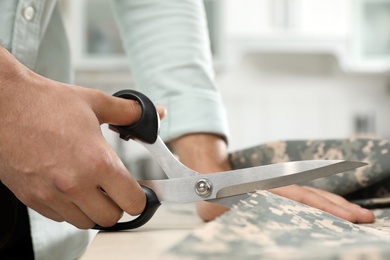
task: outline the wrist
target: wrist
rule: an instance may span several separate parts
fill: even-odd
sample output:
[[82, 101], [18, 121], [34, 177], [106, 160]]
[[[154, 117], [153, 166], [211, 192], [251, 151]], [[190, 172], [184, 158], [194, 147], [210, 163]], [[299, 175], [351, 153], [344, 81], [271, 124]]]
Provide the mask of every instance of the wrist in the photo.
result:
[[[34, 73], [25, 66], [18, 61], [7, 49], [0, 45], [0, 80], [1, 84], [0, 87], [4, 89], [7, 86], [14, 89], [14, 83], [23, 79], [27, 79], [31, 78]], [[10, 82], [10, 84], [7, 83]]]
[[178, 156], [181, 162], [188, 167], [202, 173], [207, 173], [230, 170], [231, 168], [229, 161], [227, 144], [224, 138], [215, 134], [203, 133], [196, 133], [183, 136], [174, 140], [170, 143], [173, 150]]
[[[179, 157], [180, 161], [188, 167], [201, 173], [210, 173], [230, 170], [231, 166], [229, 162], [227, 145], [225, 140], [223, 137], [213, 134], [200, 133], [196, 134], [192, 134], [181, 137], [171, 142], [171, 145], [174, 151]], [[196, 204], [196, 210], [200, 218], [205, 221], [209, 221], [222, 214], [229, 209], [228, 208], [202, 201], [197, 203]]]

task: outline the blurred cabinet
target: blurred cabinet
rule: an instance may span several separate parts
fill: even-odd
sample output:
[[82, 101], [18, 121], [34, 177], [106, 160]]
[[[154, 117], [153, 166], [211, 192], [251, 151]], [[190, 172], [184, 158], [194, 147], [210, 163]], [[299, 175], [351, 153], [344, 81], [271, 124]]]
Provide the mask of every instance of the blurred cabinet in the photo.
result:
[[226, 53], [231, 55], [229, 59], [232, 63], [244, 53], [254, 52], [329, 53], [335, 55], [338, 59], [341, 68], [346, 71], [361, 72], [387, 72], [390, 68], [390, 0], [259, 0], [225, 0], [224, 5], [225, 14], [223, 23], [226, 42], [228, 46]]
[[225, 25], [226, 33], [233, 36], [269, 36], [281, 34], [286, 35], [290, 35], [294, 34], [315, 36], [332, 35], [332, 36], [339, 35], [344, 36], [347, 32], [349, 28], [348, 22], [351, 18], [348, 16], [349, 0], [251, 0], [224, 0], [226, 14], [225, 15]]
[[373, 70], [389, 70], [390, 66], [390, 0], [357, 0], [355, 8], [355, 20], [354, 41], [356, 43], [354, 46], [354, 55], [357, 66]]
[[68, 33], [72, 51], [72, 60], [77, 71], [92, 70], [109, 70], [107, 71], [123, 70], [128, 68], [128, 64], [126, 60], [124, 51], [122, 47], [118, 29], [117, 29], [109, 1], [105, 0], [62, 0], [63, 9], [65, 10], [64, 14], [64, 18]]

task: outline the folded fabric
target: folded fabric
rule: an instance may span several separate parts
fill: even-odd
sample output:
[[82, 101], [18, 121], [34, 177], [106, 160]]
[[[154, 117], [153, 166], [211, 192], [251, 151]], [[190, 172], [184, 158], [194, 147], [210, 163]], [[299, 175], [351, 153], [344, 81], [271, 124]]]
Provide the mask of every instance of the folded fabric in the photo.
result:
[[345, 196], [349, 195], [351, 199], [386, 197], [390, 197], [390, 141], [381, 139], [343, 139], [341, 140], [309, 140], [287, 141], [278, 141], [272, 142], [231, 153], [230, 158], [232, 166], [236, 169], [281, 162], [305, 160], [327, 159], [332, 160], [351, 160], [367, 162], [370, 165], [346, 172], [312, 181], [304, 184], [330, 191]]

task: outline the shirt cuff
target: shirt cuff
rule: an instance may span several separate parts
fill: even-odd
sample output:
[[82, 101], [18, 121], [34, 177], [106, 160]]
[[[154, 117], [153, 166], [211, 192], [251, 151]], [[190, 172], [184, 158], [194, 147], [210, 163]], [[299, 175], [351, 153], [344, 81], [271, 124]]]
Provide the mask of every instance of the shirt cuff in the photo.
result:
[[167, 109], [167, 116], [161, 122], [160, 135], [164, 141], [168, 142], [174, 139], [187, 134], [202, 133], [206, 133], [218, 135], [222, 136], [228, 143], [229, 135], [228, 124], [225, 109], [219, 94], [213, 91], [209, 91], [207, 94], [193, 93], [187, 95], [171, 96], [167, 96], [164, 98], [157, 101], [154, 103], [164, 105]]

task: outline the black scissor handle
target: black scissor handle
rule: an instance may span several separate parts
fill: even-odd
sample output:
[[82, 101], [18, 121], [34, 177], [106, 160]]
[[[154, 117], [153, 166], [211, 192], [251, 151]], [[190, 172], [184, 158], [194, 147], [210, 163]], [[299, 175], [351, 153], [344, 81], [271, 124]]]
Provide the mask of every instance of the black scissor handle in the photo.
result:
[[147, 201], [146, 204], [144, 211], [136, 218], [133, 220], [125, 222], [119, 222], [114, 225], [110, 227], [103, 227], [99, 225], [94, 225], [93, 229], [108, 231], [116, 231], [130, 229], [134, 229], [142, 226], [148, 222], [153, 216], [161, 204], [161, 203], [158, 199], [154, 191], [150, 188], [143, 185], [141, 185], [141, 186], [145, 193]]
[[142, 111], [142, 115], [138, 122], [132, 125], [127, 126], [123, 126], [111, 125], [109, 127], [112, 131], [118, 132], [121, 138], [127, 141], [131, 138], [132, 139], [138, 139], [144, 142], [151, 144], [155, 142], [159, 133], [160, 121], [156, 108], [152, 101], [148, 97], [143, 94], [139, 92], [134, 90], [126, 89], [127, 90], [122, 90], [115, 93], [112, 95], [114, 96], [137, 101], [141, 105]]
[[[130, 139], [138, 139], [144, 142], [151, 144], [155, 142], [158, 136], [160, 121], [157, 111], [152, 101], [146, 96], [138, 91], [126, 89], [114, 93], [113, 96], [137, 101], [141, 105], [142, 113], [140, 118], [137, 123], [127, 126], [110, 125], [109, 128], [119, 134], [121, 138], [127, 141]], [[110, 227], [104, 227], [97, 225], [92, 229], [108, 231], [116, 231], [128, 229], [135, 229], [147, 223], [155, 213], [161, 203], [155, 193], [151, 188], [141, 185], [141, 186], [145, 193], [147, 201], [144, 211], [135, 219], [127, 222], [119, 222]]]

